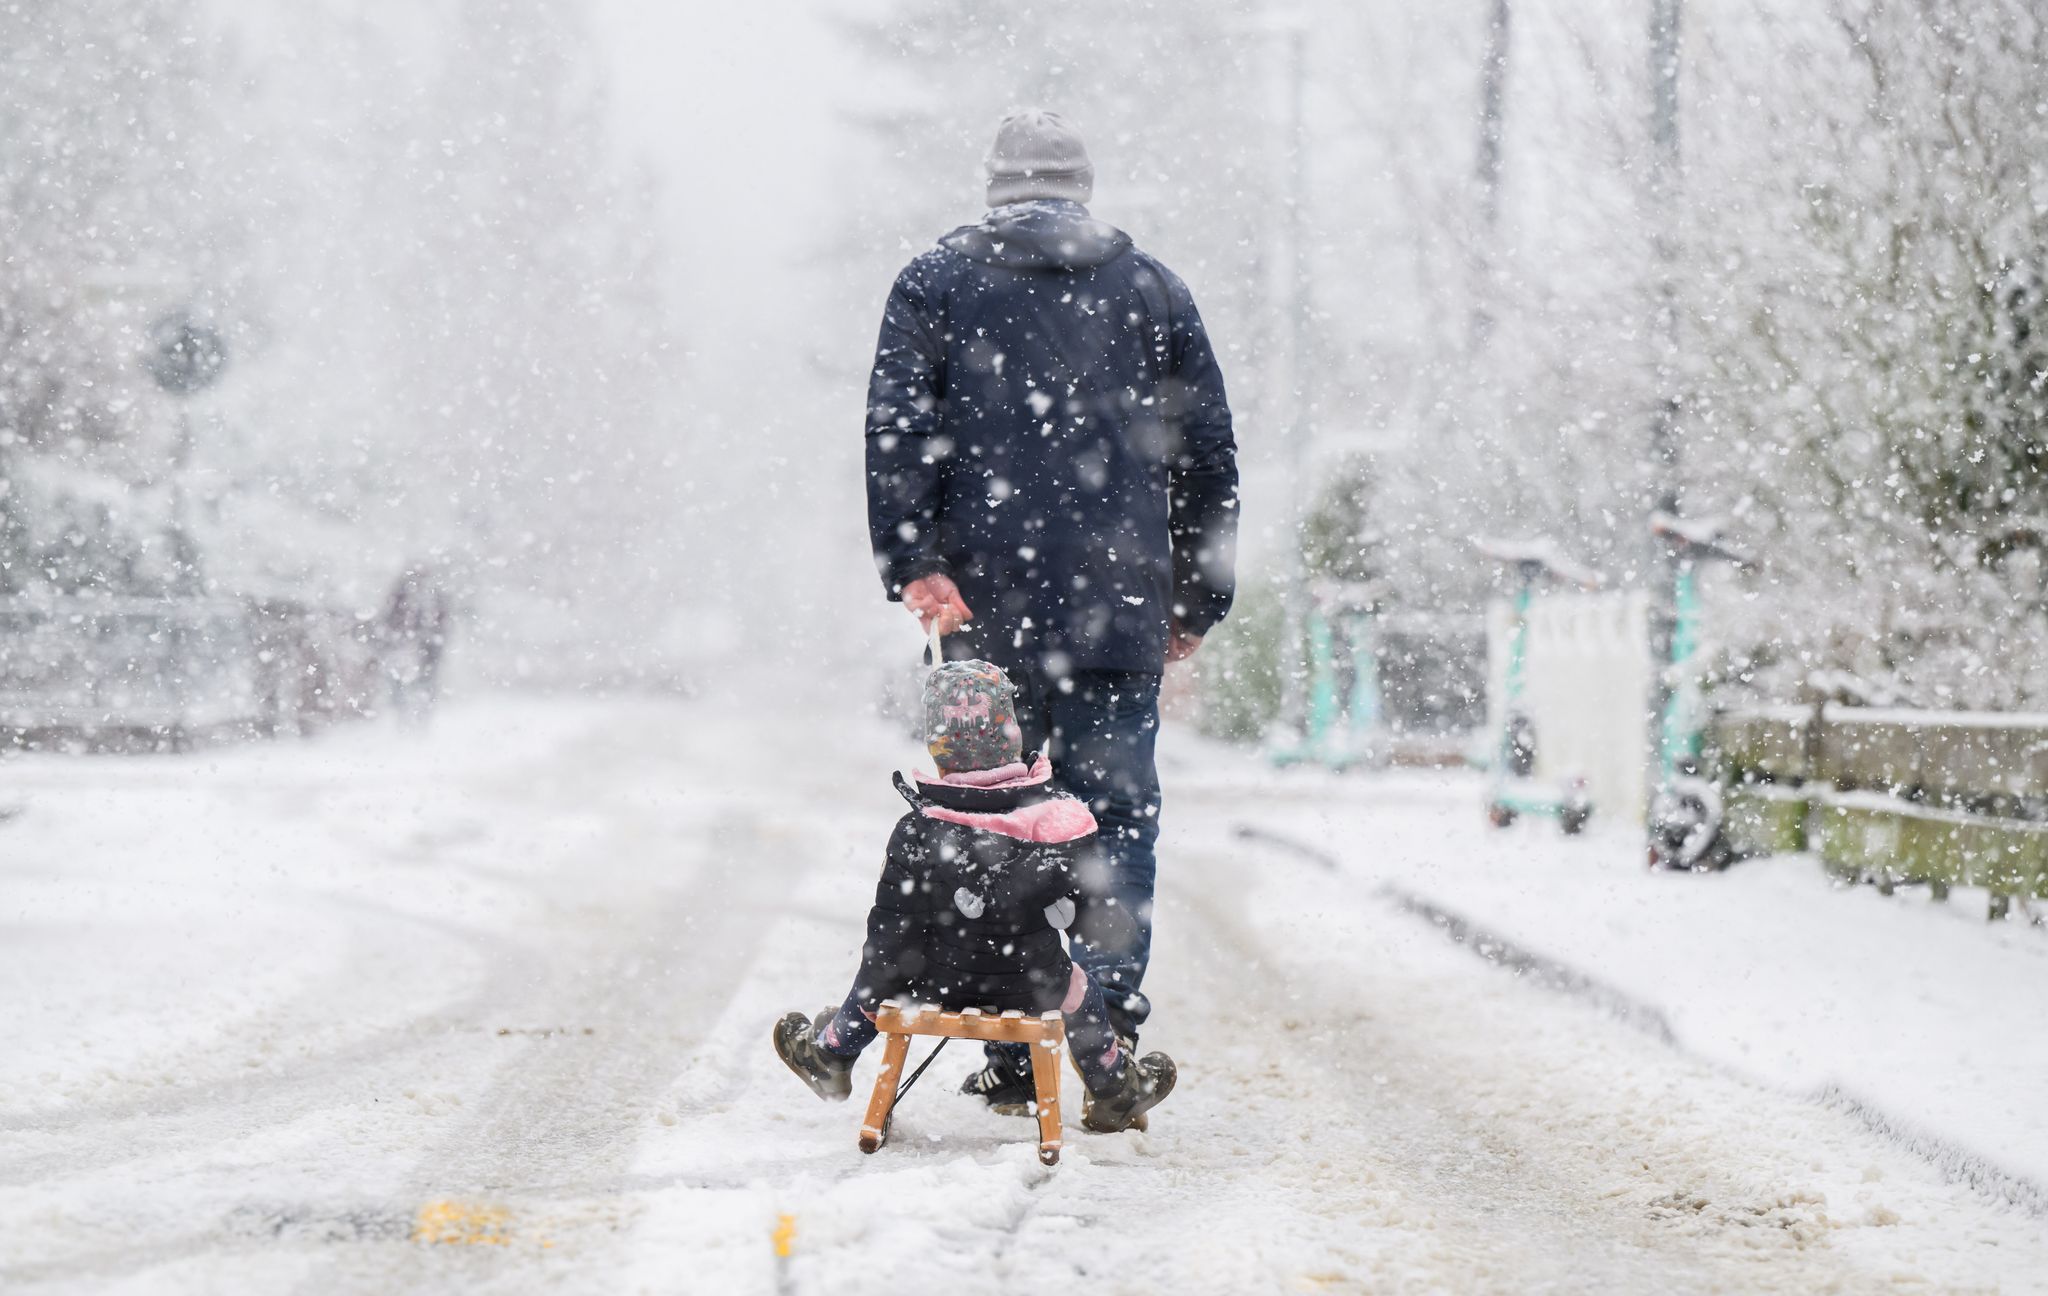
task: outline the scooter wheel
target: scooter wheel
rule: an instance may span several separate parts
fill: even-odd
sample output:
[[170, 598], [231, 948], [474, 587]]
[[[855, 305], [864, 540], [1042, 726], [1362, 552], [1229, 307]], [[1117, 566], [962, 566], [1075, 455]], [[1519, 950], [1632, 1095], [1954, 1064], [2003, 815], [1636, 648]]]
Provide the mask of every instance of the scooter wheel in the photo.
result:
[[1692, 865], [1693, 872], [1724, 872], [1734, 860], [1733, 849], [1725, 836], [1717, 832]]
[[1517, 816], [1515, 810], [1508, 806], [1496, 803], [1488, 806], [1488, 820], [1491, 826], [1497, 829], [1505, 829], [1514, 823]]
[[1507, 773], [1516, 778], [1528, 778], [1534, 775], [1537, 755], [1536, 734], [1532, 720], [1525, 714], [1516, 714], [1509, 719], [1507, 726], [1507, 738], [1504, 763]]
[[1560, 829], [1567, 836], [1581, 835], [1591, 818], [1590, 808], [1566, 808], [1560, 815]]

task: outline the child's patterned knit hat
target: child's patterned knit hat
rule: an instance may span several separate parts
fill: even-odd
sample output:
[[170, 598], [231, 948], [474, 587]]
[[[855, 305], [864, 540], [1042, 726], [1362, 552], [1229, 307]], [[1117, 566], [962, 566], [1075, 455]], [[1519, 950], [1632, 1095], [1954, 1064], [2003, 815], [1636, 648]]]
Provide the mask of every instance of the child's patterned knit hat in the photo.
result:
[[1021, 732], [1015, 717], [1015, 687], [1000, 668], [982, 660], [944, 662], [929, 674], [923, 688], [924, 726], [928, 749], [941, 774], [992, 769], [1021, 760]]

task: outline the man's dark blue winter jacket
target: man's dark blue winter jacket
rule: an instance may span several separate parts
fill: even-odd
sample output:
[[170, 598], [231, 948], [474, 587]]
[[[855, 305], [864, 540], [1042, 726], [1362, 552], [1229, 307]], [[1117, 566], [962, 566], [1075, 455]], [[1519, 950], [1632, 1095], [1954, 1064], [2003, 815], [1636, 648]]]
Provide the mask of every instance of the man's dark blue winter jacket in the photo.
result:
[[869, 513], [873, 549], [891, 598], [910, 580], [939, 571], [953, 576], [974, 614], [959, 647], [1006, 666], [1045, 669], [1159, 671], [1171, 620], [1202, 634], [1225, 615], [1232, 599], [1237, 495], [1235, 443], [1222, 379], [1194, 301], [1179, 278], [1075, 202], [1036, 201], [998, 208], [980, 224], [955, 230], [903, 269], [886, 308], [871, 382], [866, 434]]

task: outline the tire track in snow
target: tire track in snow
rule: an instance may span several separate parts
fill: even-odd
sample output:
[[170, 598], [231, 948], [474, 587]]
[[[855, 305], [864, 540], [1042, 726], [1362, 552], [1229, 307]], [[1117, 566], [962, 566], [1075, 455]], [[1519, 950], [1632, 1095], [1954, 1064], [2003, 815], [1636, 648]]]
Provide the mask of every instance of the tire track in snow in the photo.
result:
[[[1334, 975], [1301, 982], [1283, 933], [1258, 926], [1232, 907], [1244, 879], [1240, 864], [1202, 848], [1173, 850], [1163, 873], [1162, 941], [1152, 986], [1162, 1002], [1158, 1038], [1182, 1064], [1182, 1082], [1148, 1134], [1072, 1137], [1060, 1167], [1029, 1179], [996, 1142], [1002, 1135], [971, 1125], [966, 1155], [849, 1164], [826, 1182], [845, 1241], [798, 1258], [793, 1290], [917, 1290], [945, 1281], [964, 1294], [1081, 1281], [1107, 1291], [1335, 1289], [1694, 1291], [1822, 1289], [1840, 1278], [1806, 1202], [1723, 1205], [1720, 1185], [1702, 1209], [1745, 1235], [1726, 1255], [1700, 1246], [1701, 1222], [1683, 1206], [1655, 1207], [1672, 1186], [1632, 1163], [1625, 1138], [1586, 1154], [1566, 1135], [1537, 1133], [1496, 1107], [1498, 1095], [1471, 1091], [1433, 1032], [1460, 1030], [1455, 1012], [1439, 1012], [1416, 1039], [1413, 1019], [1375, 1020], [1386, 1005]], [[863, 1248], [902, 1233], [901, 1213], [926, 1210], [934, 1171], [983, 1199], [981, 1208], [930, 1226], [935, 1241], [912, 1260], [893, 1242], [886, 1279]], [[1484, 983], [1465, 980], [1436, 992], [1438, 1009], [1487, 992]], [[853, 1184], [867, 1186], [864, 1228], [845, 1216]], [[910, 1196], [896, 1203], [898, 1174]]]
[[[0, 1272], [0, 1283], [84, 1283], [186, 1263], [270, 1273], [310, 1264], [308, 1288], [330, 1292], [355, 1273], [360, 1290], [432, 1289], [453, 1273], [524, 1284], [477, 1252], [502, 1253], [498, 1247], [424, 1247], [413, 1240], [432, 1210], [460, 1226], [462, 1207], [451, 1194], [504, 1195], [522, 1207], [506, 1217], [519, 1230], [552, 1229], [571, 1255], [585, 1238], [610, 1236], [628, 1213], [621, 1200], [634, 1190], [618, 1175], [647, 1126], [646, 1104], [687, 1062], [697, 1033], [716, 1016], [765, 926], [757, 914], [796, 852], [788, 815], [775, 820], [750, 804], [708, 823], [702, 801], [681, 805], [662, 781], [682, 770], [645, 757], [661, 740], [612, 728], [548, 753], [535, 779], [497, 773], [482, 794], [505, 802], [515, 825], [545, 822], [551, 805], [598, 821], [605, 830], [530, 872], [490, 880], [529, 893], [504, 936], [440, 923], [485, 951], [482, 985], [431, 1015], [432, 1034], [416, 1039], [417, 1020], [294, 1066], [292, 1075], [237, 1078], [180, 1096], [181, 1112], [169, 1119], [147, 1106], [78, 1112], [64, 1149], [24, 1166], [33, 1185], [60, 1187], [86, 1212], [141, 1206], [143, 1213], [97, 1219], [76, 1209], [39, 1221], [35, 1245]], [[335, 1195], [323, 1194], [310, 1168], [296, 1175], [314, 1190], [298, 1200], [275, 1197], [215, 1205], [239, 1178], [240, 1142], [283, 1145], [346, 1174]], [[433, 1143], [381, 1193], [378, 1167], [421, 1117], [370, 1106], [419, 1084], [436, 1086], [455, 1110], [479, 1113]], [[595, 1034], [498, 1037], [492, 1025], [583, 1025]], [[377, 918], [416, 921], [344, 895], [320, 895], [322, 903], [353, 904]], [[158, 1161], [114, 1180], [106, 1170], [152, 1158]]]
[[[1661, 1008], [1638, 999], [1562, 961], [1526, 949], [1439, 902], [1388, 882], [1374, 884], [1374, 893], [1398, 909], [1439, 927], [1450, 941], [1533, 986], [1582, 1000], [1706, 1067], [1748, 1083], [1755, 1080], [1686, 1046]], [[1859, 1097], [1839, 1082], [1830, 1080], [1801, 1095], [1818, 1106], [1848, 1114], [1876, 1134], [1934, 1166], [1948, 1181], [1969, 1187], [1997, 1203], [2016, 1207], [2037, 1218], [2048, 1218], [2048, 1188], [1923, 1129]], [[1336, 857], [1281, 833], [1251, 825], [1238, 825], [1236, 837], [1277, 847], [1333, 870], [1342, 867]]]
[[[791, 862], [783, 851], [788, 837], [749, 818], [729, 817], [712, 829], [691, 884], [653, 904], [631, 905], [631, 886], [601, 907], [601, 919], [548, 952], [544, 990], [522, 1011], [532, 1019], [575, 1024], [572, 1033], [529, 1040], [500, 1064], [487, 1087], [463, 1106], [473, 1113], [429, 1147], [406, 1178], [405, 1194], [417, 1211], [439, 1208], [454, 1217], [453, 1240], [463, 1240], [464, 1219], [480, 1212], [501, 1212], [503, 1246], [426, 1246], [417, 1227], [395, 1244], [340, 1251], [308, 1291], [410, 1289], [449, 1281], [525, 1283], [537, 1248], [548, 1250], [550, 1264], [593, 1262], [631, 1225], [637, 1208], [624, 1174], [653, 1122], [649, 1116], [743, 977], [768, 923], [761, 918]], [[612, 858], [657, 858], [674, 840], [662, 827], [626, 811], [596, 850]], [[720, 869], [717, 855], [747, 861], [742, 869]]]
[[[752, 823], [731, 820], [712, 835], [750, 866], [730, 873], [708, 865], [699, 869], [694, 885], [640, 916], [629, 944], [594, 966], [564, 966], [555, 973], [556, 991], [536, 1018], [595, 1025], [596, 1034], [534, 1041], [479, 1101], [480, 1116], [453, 1133], [423, 1160], [417, 1175], [421, 1188], [489, 1192], [516, 1189], [558, 1196], [616, 1180], [625, 1168], [651, 1098], [662, 1093], [687, 1061], [692, 1041], [702, 1036], [743, 976], [766, 924], [760, 919], [781, 869], [761, 865], [771, 855], [769, 839]], [[687, 930], [693, 943], [685, 957], [676, 938]], [[660, 1022], [661, 1045], [645, 1047]], [[607, 926], [605, 945], [618, 929]]]
[[[1553, 1070], [1557, 1038], [1540, 1018], [1470, 982], [1443, 985], [1409, 970], [1332, 962], [1306, 937], [1276, 948], [1275, 937], [1223, 903], [1235, 868], [1197, 849], [1176, 860], [1194, 875], [1176, 889], [1207, 942], [1201, 1002], [1225, 1002], [1234, 1070], [1287, 1086], [1293, 1102], [1277, 1111], [1291, 1125], [1300, 1107], [1319, 1114], [1311, 1128], [1282, 1126], [1265, 1132], [1291, 1165], [1274, 1167], [1284, 1179], [1323, 1165], [1327, 1191], [1308, 1196], [1308, 1209], [1328, 1209], [1334, 1218], [1392, 1222], [1394, 1247], [1358, 1286], [1371, 1290], [1397, 1275], [1433, 1289], [1501, 1291], [1809, 1291], [1849, 1282], [1881, 1287], [1887, 1279], [1856, 1272], [1830, 1254], [1819, 1205], [1792, 1191], [1759, 1198], [1753, 1186], [1722, 1182], [1693, 1156], [1690, 1136], [1663, 1128], [1659, 1110], [1625, 1091], [1574, 1115], [1599, 1124], [1562, 1129], [1544, 1094], [1581, 1094], [1607, 1074], [1594, 1060], [1604, 1054], [1674, 1056], [1627, 1033], [1588, 1032], [1585, 1048], [1594, 1077]], [[1299, 999], [1299, 977], [1317, 990], [1311, 1007], [1274, 1010]], [[1217, 973], [1234, 957], [1237, 985]], [[1662, 1201], [1699, 1200], [1703, 1214]], [[1684, 1082], [1664, 1075], [1652, 1091]]]
[[[214, 1113], [232, 1108], [240, 1121], [282, 1118], [299, 1098], [343, 1087], [348, 1074], [373, 1072], [440, 1046], [450, 1023], [470, 1023], [480, 1030], [490, 1008], [504, 1001], [522, 969], [532, 966], [534, 949], [481, 928], [405, 911], [359, 897], [322, 894], [310, 897], [317, 904], [354, 910], [367, 921], [405, 927], [467, 950], [485, 969], [475, 990], [437, 1007], [428, 1015], [385, 1026], [367, 1038], [294, 1057], [289, 1063], [254, 1074], [207, 1079], [145, 1096], [78, 1105], [50, 1112], [30, 1112], [0, 1116], [0, 1133], [50, 1134], [71, 1129], [89, 1130], [91, 1138], [36, 1161], [0, 1165], [0, 1185], [25, 1182], [52, 1171], [78, 1171], [146, 1157], [204, 1129]], [[333, 1016], [338, 989], [355, 979], [345, 966], [236, 1028], [236, 1039], [263, 1032], [269, 1023], [310, 1015]], [[223, 1040], [161, 1068], [216, 1062], [229, 1042]], [[111, 1123], [132, 1126], [119, 1141], [106, 1138]]]
[[1388, 883], [1377, 885], [1374, 892], [1397, 908], [1439, 928], [1452, 943], [1466, 948], [1486, 962], [1507, 971], [1527, 983], [1586, 1002], [1617, 1021], [1669, 1046], [1677, 1046], [1678, 1040], [1663, 1012], [1565, 963], [1528, 950], [1425, 897]]

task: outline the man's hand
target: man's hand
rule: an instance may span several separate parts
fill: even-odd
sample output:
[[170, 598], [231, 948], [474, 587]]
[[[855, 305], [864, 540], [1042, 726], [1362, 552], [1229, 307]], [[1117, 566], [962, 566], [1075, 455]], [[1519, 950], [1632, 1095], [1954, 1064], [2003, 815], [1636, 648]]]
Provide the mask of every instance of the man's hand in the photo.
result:
[[1172, 624], [1166, 651], [1166, 661], [1170, 663], [1184, 660], [1192, 656], [1200, 646], [1203, 640], [1203, 636], [1189, 632], [1176, 620]]
[[956, 584], [950, 577], [935, 573], [912, 581], [903, 587], [902, 600], [906, 608], [919, 618], [921, 627], [929, 632], [935, 619], [941, 634], [952, 634], [974, 615], [965, 603]]

